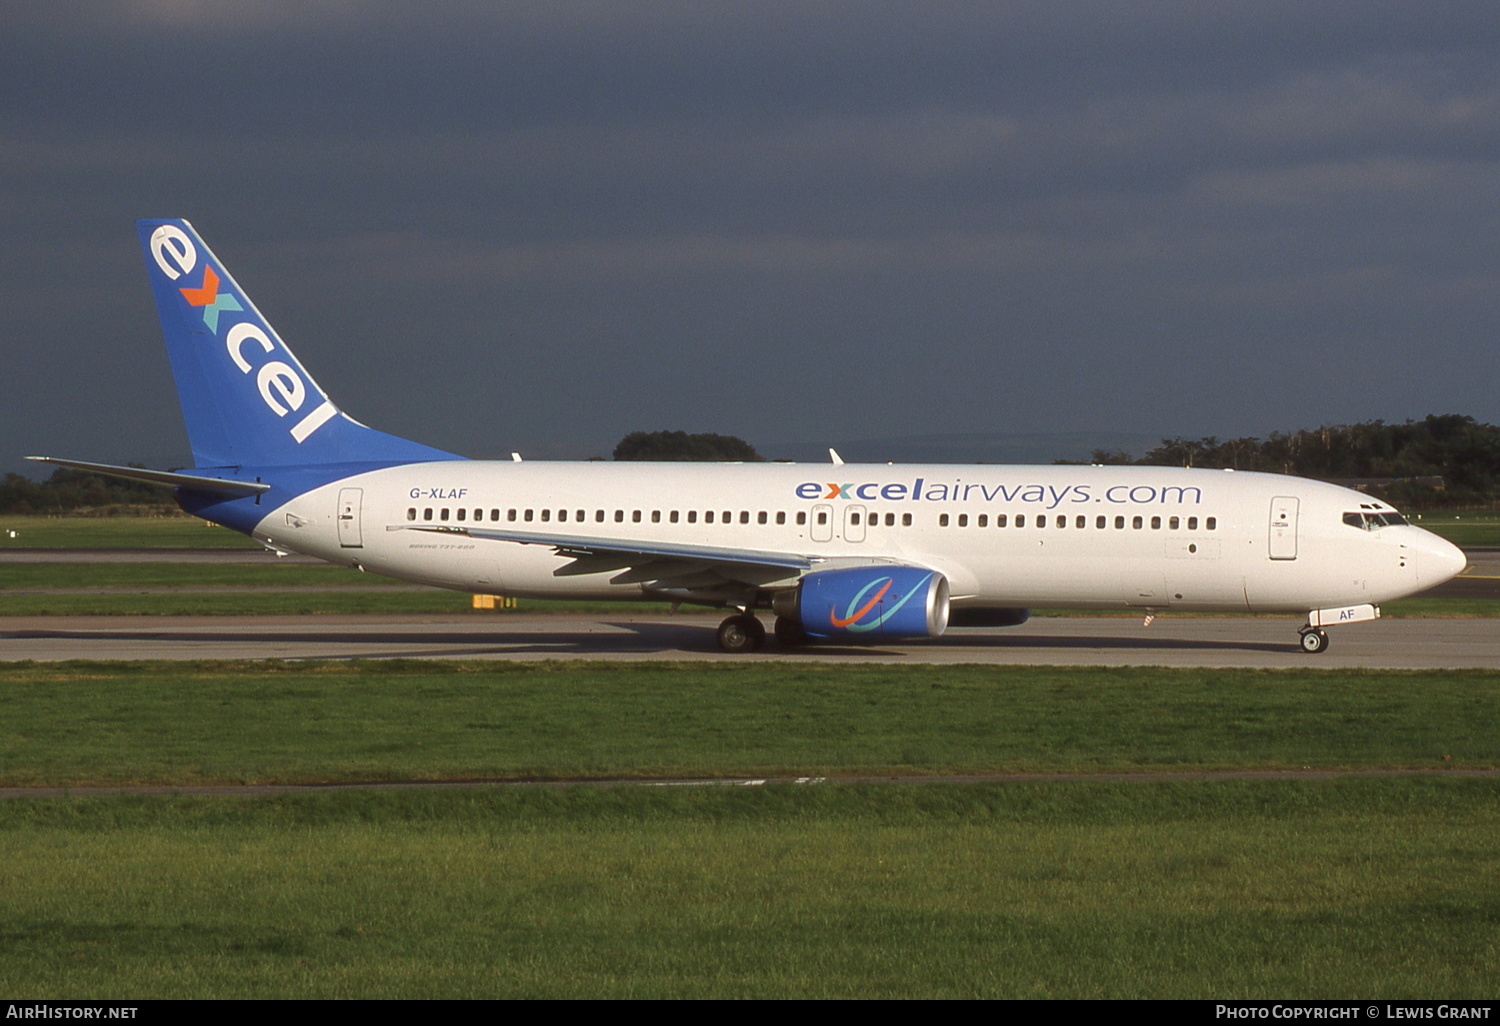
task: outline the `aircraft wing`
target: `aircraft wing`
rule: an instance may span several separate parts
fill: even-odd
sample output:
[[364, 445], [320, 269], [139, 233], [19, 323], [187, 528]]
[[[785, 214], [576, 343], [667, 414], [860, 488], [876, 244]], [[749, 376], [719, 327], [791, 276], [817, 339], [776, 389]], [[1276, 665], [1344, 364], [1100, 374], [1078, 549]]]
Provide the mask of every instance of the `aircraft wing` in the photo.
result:
[[611, 580], [611, 584], [650, 583], [662, 588], [699, 588], [730, 582], [760, 586], [799, 577], [801, 573], [824, 561], [819, 557], [792, 553], [641, 540], [450, 525], [398, 525], [389, 530], [411, 530], [472, 537], [477, 539], [552, 546], [559, 555], [571, 557], [574, 561], [553, 571], [558, 577], [620, 571]]

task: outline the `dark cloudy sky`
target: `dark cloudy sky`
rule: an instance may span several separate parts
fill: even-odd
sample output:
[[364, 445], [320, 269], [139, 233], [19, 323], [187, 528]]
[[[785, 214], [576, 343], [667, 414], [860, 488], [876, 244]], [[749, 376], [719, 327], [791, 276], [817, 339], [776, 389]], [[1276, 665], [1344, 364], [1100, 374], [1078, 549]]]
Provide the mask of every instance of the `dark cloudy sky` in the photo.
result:
[[1451, 411], [1500, 420], [1500, 8], [1493, 1], [1120, 2], [710, 2], [387, 2], [125, 0], [7, 4], [0, 14], [0, 470], [30, 453], [178, 465], [188, 458], [133, 223], [138, 216], [188, 217], [336, 401], [366, 423], [474, 456], [534, 451], [604, 454], [628, 430], [676, 428], [737, 434], [761, 445], [953, 433], [1074, 432], [1228, 436]]

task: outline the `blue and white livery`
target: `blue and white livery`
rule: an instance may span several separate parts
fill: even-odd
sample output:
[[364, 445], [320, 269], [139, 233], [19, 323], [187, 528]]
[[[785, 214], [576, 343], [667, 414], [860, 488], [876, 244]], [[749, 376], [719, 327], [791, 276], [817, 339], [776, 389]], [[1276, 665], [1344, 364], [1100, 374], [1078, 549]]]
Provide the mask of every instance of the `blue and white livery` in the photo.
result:
[[1160, 611], [1288, 612], [1305, 615], [1300, 644], [1311, 653], [1327, 647], [1326, 626], [1377, 618], [1379, 604], [1441, 584], [1465, 568], [1463, 552], [1366, 495], [1328, 484], [1279, 475], [1141, 467], [824, 465], [475, 461], [374, 430], [348, 417], [315, 381], [186, 220], [143, 220], [138, 227], [194, 458], [191, 472], [152, 471], [41, 457], [33, 459], [172, 486], [184, 510], [252, 536], [265, 545], [411, 581], [466, 591], [530, 597], [657, 599], [730, 608], [718, 639], [727, 651], [757, 650], [766, 636], [756, 610], [774, 611], [776, 636], [786, 646], [821, 638], [860, 641], [936, 636], [953, 626], [1003, 626], [1024, 622], [1029, 608], [1136, 609], [1148, 618]]

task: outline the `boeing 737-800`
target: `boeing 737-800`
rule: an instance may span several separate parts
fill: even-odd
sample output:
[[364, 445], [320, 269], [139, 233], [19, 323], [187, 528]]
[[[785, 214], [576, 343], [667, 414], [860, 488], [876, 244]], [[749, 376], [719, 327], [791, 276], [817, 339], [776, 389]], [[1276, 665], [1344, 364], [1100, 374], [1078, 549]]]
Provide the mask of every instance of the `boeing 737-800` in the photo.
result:
[[43, 457], [33, 459], [172, 486], [182, 509], [279, 549], [441, 588], [516, 596], [657, 599], [731, 609], [717, 635], [726, 651], [755, 651], [766, 637], [757, 609], [774, 612], [776, 637], [787, 646], [814, 639], [883, 640], [940, 636], [949, 625], [1000, 626], [1022, 623], [1031, 607], [1242, 612], [1305, 614], [1300, 643], [1308, 653], [1326, 649], [1326, 626], [1377, 618], [1379, 604], [1441, 584], [1465, 568], [1463, 552], [1367, 495], [1322, 482], [1257, 473], [1145, 467], [729, 464], [476, 461], [367, 428], [335, 406], [185, 220], [144, 220], [139, 230], [195, 463], [191, 471], [154, 471]]

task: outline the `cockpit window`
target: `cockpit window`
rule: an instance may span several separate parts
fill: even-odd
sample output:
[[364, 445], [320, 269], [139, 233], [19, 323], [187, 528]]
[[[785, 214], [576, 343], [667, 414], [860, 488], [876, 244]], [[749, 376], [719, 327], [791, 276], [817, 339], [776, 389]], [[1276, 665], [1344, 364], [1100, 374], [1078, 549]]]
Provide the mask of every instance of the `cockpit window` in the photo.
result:
[[1407, 523], [1406, 519], [1398, 513], [1392, 512], [1377, 513], [1365, 512], [1348, 512], [1342, 515], [1343, 524], [1366, 530], [1376, 530], [1382, 527], [1389, 526], [1403, 525]]

